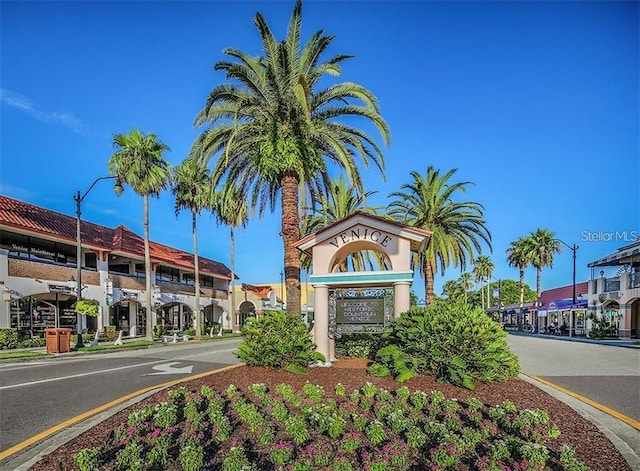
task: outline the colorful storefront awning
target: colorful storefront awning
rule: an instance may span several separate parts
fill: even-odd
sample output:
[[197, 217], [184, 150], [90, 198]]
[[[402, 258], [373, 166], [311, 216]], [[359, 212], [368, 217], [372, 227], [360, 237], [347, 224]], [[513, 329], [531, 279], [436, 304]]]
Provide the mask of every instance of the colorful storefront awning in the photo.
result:
[[561, 299], [550, 302], [547, 309], [550, 311], [557, 310], [568, 310], [572, 308], [582, 309], [586, 309], [588, 306], [588, 300], [585, 298], [577, 298], [574, 306], [573, 301], [571, 298], [566, 299]]

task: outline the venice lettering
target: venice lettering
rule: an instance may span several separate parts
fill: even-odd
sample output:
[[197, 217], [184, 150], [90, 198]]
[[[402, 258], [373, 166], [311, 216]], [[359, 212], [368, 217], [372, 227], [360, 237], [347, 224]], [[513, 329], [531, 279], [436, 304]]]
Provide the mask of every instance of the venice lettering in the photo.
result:
[[328, 243], [336, 247], [340, 247], [340, 244], [344, 245], [355, 240], [369, 240], [380, 245], [385, 248], [388, 247], [388, 243], [392, 240], [391, 237], [378, 230], [374, 230], [370, 231], [368, 227], [363, 229], [357, 228], [359, 229], [352, 229], [348, 232], [344, 232], [340, 234]]

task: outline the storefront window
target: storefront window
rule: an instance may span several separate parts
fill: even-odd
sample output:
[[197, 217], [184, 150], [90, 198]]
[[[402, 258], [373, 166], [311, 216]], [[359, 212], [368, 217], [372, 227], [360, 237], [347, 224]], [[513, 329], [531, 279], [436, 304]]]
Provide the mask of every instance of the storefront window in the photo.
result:
[[190, 274], [186, 274], [184, 275], [183, 276], [183, 283], [184, 283], [190, 286], [194, 286], [195, 284], [195, 276]]
[[90, 268], [96, 269], [97, 267], [97, 257], [96, 257], [95, 253], [91, 252], [92, 253], [88, 253], [84, 254], [85, 267]]
[[178, 269], [171, 268], [167, 267], [159, 266], [156, 271], [156, 280], [161, 281], [180, 282], [180, 273]]
[[214, 286], [214, 282], [212, 277], [208, 276], [200, 276], [201, 280], [200, 282], [202, 286], [207, 287], [212, 287]]
[[0, 247], [1, 247], [9, 251], [9, 255], [17, 257], [28, 258], [29, 256], [29, 247], [28, 236], [24, 235], [11, 233], [6, 231], [0, 231]]
[[111, 265], [110, 263], [109, 268], [109, 272], [116, 273], [129, 274], [129, 264], [115, 264]]
[[36, 260], [68, 264], [75, 264], [76, 260], [75, 251], [75, 246], [58, 243], [39, 238], [13, 233], [6, 231], [0, 231], [0, 247], [4, 248], [9, 251], [9, 255], [16, 257], [27, 258]]

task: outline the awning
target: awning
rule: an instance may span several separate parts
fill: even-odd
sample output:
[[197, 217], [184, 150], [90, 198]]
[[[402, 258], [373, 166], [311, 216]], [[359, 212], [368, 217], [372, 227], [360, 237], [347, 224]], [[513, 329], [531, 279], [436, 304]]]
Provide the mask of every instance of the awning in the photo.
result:
[[547, 309], [551, 311], [558, 310], [568, 310], [572, 308], [585, 309], [588, 307], [588, 300], [584, 298], [577, 298], [574, 306], [572, 297], [567, 299], [563, 299], [555, 300], [550, 302]]

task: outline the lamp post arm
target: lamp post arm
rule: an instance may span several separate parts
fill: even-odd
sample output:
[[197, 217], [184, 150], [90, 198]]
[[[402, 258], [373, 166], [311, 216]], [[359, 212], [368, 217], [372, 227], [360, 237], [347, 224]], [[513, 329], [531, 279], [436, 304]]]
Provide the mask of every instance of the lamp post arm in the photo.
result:
[[105, 176], [96, 178], [87, 190], [81, 195], [79, 190], [77, 193], [74, 197], [74, 201], [75, 200], [77, 204], [80, 204], [97, 183], [98, 181], [108, 179], [114, 179], [119, 180], [119, 177], [114, 175], [115, 176]]

